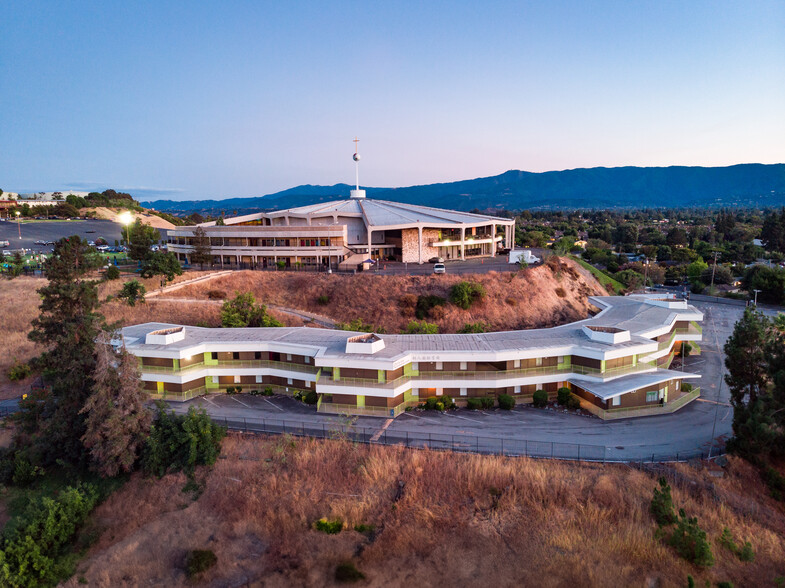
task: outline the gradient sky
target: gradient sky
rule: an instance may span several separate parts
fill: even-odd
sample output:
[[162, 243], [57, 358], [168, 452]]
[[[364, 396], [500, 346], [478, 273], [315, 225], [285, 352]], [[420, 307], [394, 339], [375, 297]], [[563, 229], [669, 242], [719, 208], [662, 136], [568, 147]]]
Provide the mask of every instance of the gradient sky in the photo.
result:
[[582, 167], [636, 165], [725, 165], [748, 162], [785, 163], [785, 1], [682, 1], [404, 2], [188, 1], [67, 1], [3, 0], [0, 4], [0, 189], [21, 192], [67, 189], [125, 189], [139, 198], [195, 199], [258, 196], [301, 184], [353, 183], [352, 138], [360, 136], [361, 184], [372, 186], [402, 186], [494, 175], [510, 169], [541, 171]]

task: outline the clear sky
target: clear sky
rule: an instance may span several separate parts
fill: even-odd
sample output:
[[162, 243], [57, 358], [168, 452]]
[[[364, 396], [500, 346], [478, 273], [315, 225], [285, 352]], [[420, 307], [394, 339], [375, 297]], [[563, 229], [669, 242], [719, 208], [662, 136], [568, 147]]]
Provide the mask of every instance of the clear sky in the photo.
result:
[[360, 136], [361, 184], [372, 186], [403, 186], [495, 175], [509, 169], [540, 171], [598, 166], [647, 165], [717, 165], [785, 162], [785, 3], [781, 1], [570, 1], [452, 2], [230, 1], [3, 0], [0, 4], [0, 189], [20, 192], [65, 189], [125, 189], [140, 198], [194, 199], [258, 196], [301, 184], [353, 183], [352, 138]]

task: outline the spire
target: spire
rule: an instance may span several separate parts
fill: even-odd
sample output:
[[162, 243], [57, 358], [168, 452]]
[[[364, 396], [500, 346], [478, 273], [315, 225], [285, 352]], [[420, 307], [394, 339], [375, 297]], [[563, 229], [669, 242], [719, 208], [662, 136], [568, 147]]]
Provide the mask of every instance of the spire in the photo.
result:
[[353, 156], [353, 159], [355, 163], [356, 179], [356, 186], [355, 190], [351, 190], [350, 195], [351, 198], [365, 198], [365, 190], [361, 190], [359, 187], [359, 162], [361, 158], [358, 144], [359, 140], [356, 136], [353, 141], [355, 144], [355, 152]]

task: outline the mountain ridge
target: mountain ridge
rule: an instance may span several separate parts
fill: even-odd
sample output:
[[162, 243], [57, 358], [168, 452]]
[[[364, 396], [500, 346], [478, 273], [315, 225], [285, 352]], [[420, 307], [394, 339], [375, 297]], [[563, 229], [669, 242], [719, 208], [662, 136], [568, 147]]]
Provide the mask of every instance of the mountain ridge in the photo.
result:
[[[541, 172], [510, 170], [494, 176], [396, 188], [366, 187], [367, 196], [378, 199], [462, 210], [487, 209], [636, 208], [664, 208], [699, 206], [746, 206], [767, 207], [785, 205], [785, 164], [762, 164], [753, 163], [719, 167], [688, 166], [642, 167], [633, 166], [581, 168]], [[185, 201], [159, 200], [141, 203], [147, 207], [167, 211], [228, 211], [271, 210], [294, 207], [348, 197], [352, 185], [340, 183], [329, 186], [307, 184], [259, 197]]]

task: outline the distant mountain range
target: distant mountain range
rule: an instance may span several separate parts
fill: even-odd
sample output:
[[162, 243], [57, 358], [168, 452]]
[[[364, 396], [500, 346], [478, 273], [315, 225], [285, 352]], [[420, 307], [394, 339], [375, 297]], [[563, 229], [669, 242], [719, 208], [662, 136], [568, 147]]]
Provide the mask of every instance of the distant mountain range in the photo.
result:
[[[727, 167], [630, 167], [578, 169], [537, 173], [513, 170], [491, 177], [445, 183], [397, 188], [366, 188], [368, 197], [385, 200], [467, 211], [475, 209], [485, 210], [634, 208], [713, 207], [733, 207], [740, 206], [769, 207], [785, 205], [785, 164], [741, 164]], [[231, 213], [283, 209], [348, 197], [352, 185], [338, 184], [333, 186], [304, 185], [261, 197], [190, 201], [159, 200], [141, 203], [146, 207], [169, 212]]]

